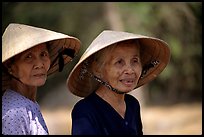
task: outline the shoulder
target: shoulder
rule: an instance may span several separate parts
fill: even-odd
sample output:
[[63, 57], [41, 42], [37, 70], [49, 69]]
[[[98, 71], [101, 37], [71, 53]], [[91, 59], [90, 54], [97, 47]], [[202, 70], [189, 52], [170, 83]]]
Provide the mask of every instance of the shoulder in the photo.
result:
[[7, 99], [2, 99], [2, 121], [5, 120], [9, 121], [11, 120], [12, 122], [12, 119], [20, 119], [19, 122], [22, 118], [23, 121], [23, 119], [27, 119], [28, 117], [28, 110], [26, 106], [28, 105], [24, 103], [21, 102], [23, 101], [19, 98], [15, 97], [14, 99], [10, 98], [12, 99], [6, 98]]
[[28, 128], [30, 127], [26, 126], [30, 123], [29, 118], [28, 112], [25, 107], [15, 107], [10, 105], [9, 107], [4, 106], [3, 108], [2, 106], [2, 134], [24, 134], [28, 133]]
[[78, 101], [74, 106], [72, 111], [72, 115], [79, 115], [90, 114], [94, 111], [93, 107], [93, 103], [91, 102], [93, 102], [95, 97], [94, 96], [93, 94], [90, 95]]
[[139, 101], [133, 96], [129, 94], [126, 94], [125, 97], [126, 104], [127, 103], [132, 106], [139, 107], [140, 107]]
[[15, 91], [8, 91], [10, 92], [5, 92], [5, 93], [2, 97], [2, 116], [5, 115], [19, 116], [24, 115], [28, 115], [28, 111], [31, 111], [36, 110], [36, 105], [34, 105], [35, 103], [28, 99], [22, 96], [18, 93], [15, 93]]
[[84, 109], [82, 108], [87, 107], [85, 108], [92, 106], [92, 103], [95, 102], [96, 98], [97, 100], [97, 96], [93, 93], [88, 96], [80, 100], [76, 103], [74, 107], [76, 108], [77, 107]]
[[2, 112], [3, 110], [2, 114], [4, 111], [13, 110], [11, 111], [16, 111], [20, 109], [23, 110], [26, 108], [27, 104], [26, 100], [20, 95], [19, 94], [14, 92], [15, 91], [8, 91], [7, 93], [6, 91], [2, 97]]
[[137, 103], [139, 103], [139, 102], [133, 95], [127, 94], [126, 93], [125, 98], [128, 102], [129, 101]]

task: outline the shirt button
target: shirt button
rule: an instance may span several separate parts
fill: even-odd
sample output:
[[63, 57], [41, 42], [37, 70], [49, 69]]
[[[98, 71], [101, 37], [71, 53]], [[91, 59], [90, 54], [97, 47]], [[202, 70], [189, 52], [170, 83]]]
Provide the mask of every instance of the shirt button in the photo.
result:
[[128, 125], [128, 122], [126, 120], [125, 125]]

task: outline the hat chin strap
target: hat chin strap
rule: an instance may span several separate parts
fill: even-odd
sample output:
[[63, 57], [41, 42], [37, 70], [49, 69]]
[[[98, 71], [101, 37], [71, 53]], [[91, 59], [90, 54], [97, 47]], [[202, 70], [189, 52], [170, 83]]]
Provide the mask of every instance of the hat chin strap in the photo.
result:
[[109, 89], [118, 94], [125, 94], [126, 92], [119, 91], [119, 90], [112, 87], [111, 85], [97, 77], [97, 76], [91, 74], [94, 79], [100, 83], [105, 86]]
[[66, 55], [72, 58], [73, 59], [75, 55], [73, 54], [75, 54], [75, 50], [73, 49], [68, 48], [64, 49], [62, 48], [58, 50], [58, 54], [56, 58], [55, 58], [50, 66], [50, 69], [53, 67], [57, 60], [58, 59], [59, 71], [60, 73], [63, 69], [64, 65], [64, 60], [63, 55]]
[[90, 72], [87, 70], [88, 63], [89, 62], [85, 61], [82, 66], [79, 77], [81, 80], [84, 78], [85, 74], [86, 74], [90, 77], [94, 79], [100, 83], [105, 86], [112, 91], [118, 94], [125, 94], [126, 92], [119, 91], [119, 90], [114, 88], [109, 84], [98, 77], [94, 75]]

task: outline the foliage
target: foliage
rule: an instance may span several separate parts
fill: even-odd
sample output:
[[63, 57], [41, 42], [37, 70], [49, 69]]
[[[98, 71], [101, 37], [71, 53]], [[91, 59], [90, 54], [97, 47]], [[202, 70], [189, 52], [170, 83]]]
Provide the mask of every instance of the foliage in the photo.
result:
[[[96, 2], [18, 2], [10, 3], [12, 2], [2, 2], [2, 35], [8, 23], [15, 22], [33, 25], [46, 28], [78, 37], [82, 43], [82, 47], [78, 56], [70, 65], [66, 66], [62, 73], [53, 76], [48, 80], [47, 85], [39, 89], [48, 92], [53, 86], [65, 81], [70, 71], [91, 42], [103, 29], [111, 29], [110, 24], [107, 18], [107, 9], [114, 13], [120, 17], [120, 22], [123, 26], [124, 31], [127, 31], [160, 38], [168, 43], [171, 51], [171, 60], [166, 68], [157, 79], [148, 84], [148, 92], [145, 92], [147, 100], [147, 104], [162, 103], [175, 103], [181, 101], [201, 101], [202, 87], [202, 40], [202, 2], [168, 2], [114, 2], [116, 3]], [[112, 4], [109, 8], [104, 5], [106, 4]], [[113, 10], [114, 6], [117, 10]], [[41, 97], [42, 93], [38, 96]]]
[[133, 31], [137, 33], [143, 33], [147, 35], [151, 35], [162, 39], [166, 41], [169, 45], [171, 52], [171, 61], [167, 67], [156, 80], [152, 81], [149, 85], [149, 92], [146, 93], [150, 100], [147, 100], [147, 103], [151, 104], [155, 103], [159, 103], [163, 102], [163, 104], [171, 103], [195, 101], [201, 101], [202, 85], [202, 43], [202, 31], [201, 33], [202, 24], [201, 20], [202, 14], [202, 7], [201, 3], [197, 3], [193, 2], [185, 3], [180, 2], [176, 3], [168, 3], [134, 3], [120, 4], [122, 17], [125, 22], [127, 31]]

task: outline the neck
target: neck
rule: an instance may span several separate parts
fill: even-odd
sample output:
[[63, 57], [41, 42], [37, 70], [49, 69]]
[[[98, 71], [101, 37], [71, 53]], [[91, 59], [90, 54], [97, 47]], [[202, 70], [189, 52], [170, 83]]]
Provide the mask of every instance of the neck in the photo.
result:
[[22, 83], [17, 80], [13, 79], [12, 78], [11, 85], [11, 89], [19, 93], [25, 97], [33, 101], [34, 103], [36, 100], [37, 87], [35, 86], [29, 86]]
[[105, 88], [107, 87], [101, 86], [96, 92], [97, 95], [99, 96], [113, 107], [121, 116], [122, 117], [124, 118], [126, 109], [125, 99], [124, 101], [125, 94], [118, 94], [114, 92], [113, 92], [109, 89]]

